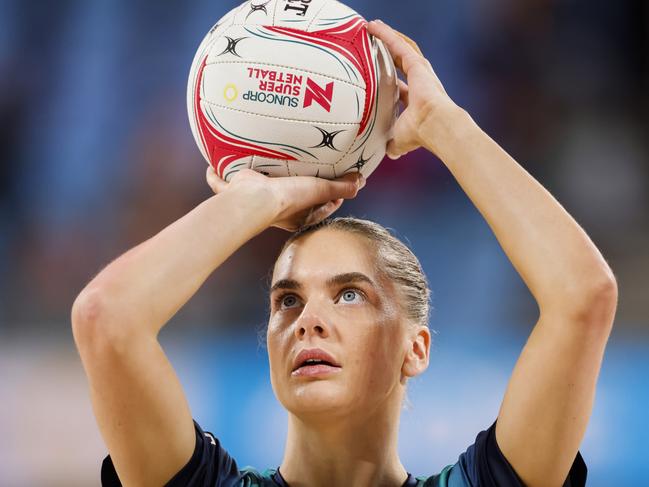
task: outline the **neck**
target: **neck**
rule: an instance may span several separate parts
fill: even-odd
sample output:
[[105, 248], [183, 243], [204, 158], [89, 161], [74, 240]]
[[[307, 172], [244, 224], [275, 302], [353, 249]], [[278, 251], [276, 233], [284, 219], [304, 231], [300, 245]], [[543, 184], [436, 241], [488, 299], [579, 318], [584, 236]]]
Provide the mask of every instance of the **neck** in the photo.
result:
[[329, 487], [333, 485], [352, 485], [360, 487], [378, 486], [385, 487], [401, 487], [407, 478], [407, 473], [399, 459], [397, 449], [400, 405], [395, 408], [380, 408], [360, 418], [336, 418], [328, 422], [315, 421], [289, 413], [288, 433], [284, 458], [280, 470], [283, 477], [291, 487]]

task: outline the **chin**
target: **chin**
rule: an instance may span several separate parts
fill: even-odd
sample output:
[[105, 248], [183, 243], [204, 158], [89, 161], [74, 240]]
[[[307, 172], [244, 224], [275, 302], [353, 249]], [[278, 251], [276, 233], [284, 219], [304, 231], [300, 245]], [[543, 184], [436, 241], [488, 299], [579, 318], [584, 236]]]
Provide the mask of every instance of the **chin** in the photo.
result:
[[296, 384], [290, 384], [282, 395], [280, 401], [289, 412], [301, 418], [307, 419], [308, 418], [313, 419], [313, 415], [326, 415], [327, 420], [335, 416], [345, 415], [353, 410], [353, 404], [351, 391], [344, 387], [340, 383], [336, 384], [331, 381], [323, 380], [318, 381], [306, 381]]

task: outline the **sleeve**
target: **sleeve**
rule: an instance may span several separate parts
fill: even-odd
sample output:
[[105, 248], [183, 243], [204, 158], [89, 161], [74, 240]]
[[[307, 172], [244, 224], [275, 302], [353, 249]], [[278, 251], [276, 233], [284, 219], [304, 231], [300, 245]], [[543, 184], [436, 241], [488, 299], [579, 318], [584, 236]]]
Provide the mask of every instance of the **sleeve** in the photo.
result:
[[[458, 462], [448, 471], [447, 486], [452, 487], [472, 486], [477, 487], [525, 487], [525, 486], [501, 451], [496, 441], [495, 429], [496, 423], [495, 421], [490, 428], [479, 433], [474, 444], [469, 447], [459, 458]], [[563, 487], [585, 487], [586, 483], [587, 469], [581, 454], [578, 452]]]
[[[194, 452], [187, 464], [167, 483], [165, 487], [230, 487], [238, 484], [242, 477], [235, 461], [221, 445], [219, 441], [209, 432], [204, 432], [198, 424], [194, 421], [196, 440]], [[101, 486], [106, 487], [121, 487], [122, 485], [118, 477], [110, 456], [106, 456], [102, 464], [101, 473]]]

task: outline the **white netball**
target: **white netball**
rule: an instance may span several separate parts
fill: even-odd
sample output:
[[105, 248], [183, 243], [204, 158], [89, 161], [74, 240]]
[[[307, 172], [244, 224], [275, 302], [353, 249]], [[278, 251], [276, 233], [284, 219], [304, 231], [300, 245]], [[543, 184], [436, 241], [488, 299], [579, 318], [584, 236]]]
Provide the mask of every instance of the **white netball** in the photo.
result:
[[244, 3], [227, 14], [212, 28], [199, 46], [190, 71], [187, 100], [191, 130], [204, 157], [226, 181], [242, 168], [250, 168], [270, 176], [315, 176], [332, 179], [350, 172], [360, 172], [367, 178], [383, 159], [397, 111], [398, 95], [396, 70], [389, 54], [381, 42], [367, 33], [365, 19], [350, 8], [335, 0], [252, 0]]

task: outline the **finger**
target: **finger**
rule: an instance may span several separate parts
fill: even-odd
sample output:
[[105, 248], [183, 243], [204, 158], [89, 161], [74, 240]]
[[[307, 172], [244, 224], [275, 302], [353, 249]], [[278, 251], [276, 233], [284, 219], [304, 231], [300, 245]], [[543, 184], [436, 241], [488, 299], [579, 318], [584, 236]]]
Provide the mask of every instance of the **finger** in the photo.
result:
[[435, 73], [434, 69], [432, 65], [428, 59], [424, 55], [417, 43], [412, 39], [406, 35], [392, 28], [393, 31], [395, 32], [405, 41], [421, 56], [421, 60], [426, 68]]
[[309, 216], [308, 221], [309, 225], [317, 224], [330, 216], [341, 207], [345, 200], [343, 199], [337, 199], [315, 208], [314, 209]]
[[394, 60], [396, 66], [407, 75], [410, 70], [414, 66], [425, 61], [418, 47], [415, 48], [396, 31], [386, 24], [380, 21], [373, 21], [368, 24], [368, 32], [383, 41]]
[[320, 205], [333, 200], [354, 198], [358, 192], [365, 184], [365, 180], [360, 173], [351, 173], [335, 180], [326, 180], [321, 178], [303, 177], [293, 177], [294, 184], [299, 185], [301, 195], [297, 198], [304, 203], [306, 207]]
[[207, 167], [206, 175], [206, 179], [208, 184], [215, 194], [218, 194], [222, 192], [227, 189], [228, 183], [226, 182], [217, 175], [213, 167], [211, 165]]
[[423, 53], [417, 43], [412, 39], [406, 35], [394, 29], [393, 29], [396, 33], [410, 45], [417, 53], [423, 57]]
[[399, 79], [398, 78], [399, 97], [400, 101], [407, 107], [409, 103], [409, 89], [407, 84], [403, 81]]
[[305, 225], [313, 225], [319, 223], [327, 218], [337, 211], [341, 207], [344, 202], [344, 199], [338, 199], [327, 203], [318, 207], [314, 208], [305, 221]]
[[[334, 191], [333, 196], [329, 200], [334, 201], [340, 199], [350, 199], [355, 197], [361, 189], [365, 187], [366, 183], [365, 177], [358, 171], [348, 173], [334, 180], [330, 181], [324, 180], [329, 183], [333, 183]], [[339, 195], [338, 191], [342, 191]]]

